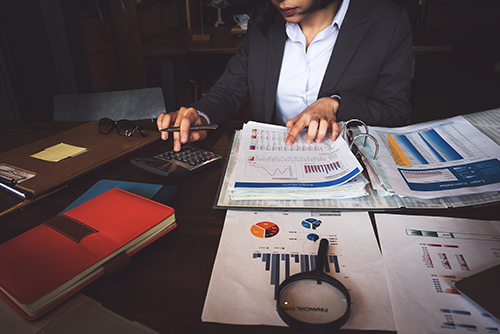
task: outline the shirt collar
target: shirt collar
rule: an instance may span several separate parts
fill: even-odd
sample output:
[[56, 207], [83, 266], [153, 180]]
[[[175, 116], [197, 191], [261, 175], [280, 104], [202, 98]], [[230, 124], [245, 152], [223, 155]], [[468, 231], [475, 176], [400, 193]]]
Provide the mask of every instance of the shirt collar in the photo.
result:
[[[341, 26], [346, 15], [350, 0], [342, 0], [341, 4], [338, 11], [333, 20], [331, 25], [322, 31], [327, 34], [335, 28], [340, 29]], [[289, 38], [293, 41], [297, 41], [302, 38], [298, 36], [303, 36], [301, 29], [298, 23], [292, 23], [286, 22], [286, 32]]]

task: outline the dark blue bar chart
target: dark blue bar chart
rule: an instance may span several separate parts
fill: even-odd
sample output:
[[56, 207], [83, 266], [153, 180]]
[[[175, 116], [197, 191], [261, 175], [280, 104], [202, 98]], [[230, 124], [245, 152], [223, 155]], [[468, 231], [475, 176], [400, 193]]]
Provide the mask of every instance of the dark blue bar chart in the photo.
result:
[[[306, 272], [314, 270], [317, 259], [317, 255], [299, 254], [261, 253], [255, 252], [253, 255], [253, 259], [257, 259], [262, 261], [263, 265], [262, 269], [270, 273], [270, 284], [275, 287], [275, 300], [277, 290], [280, 283], [291, 275], [300, 272]], [[322, 269], [327, 273], [340, 273], [340, 267], [338, 257], [337, 255], [326, 255], [325, 267]], [[292, 267], [298, 269], [299, 271], [293, 272]]]

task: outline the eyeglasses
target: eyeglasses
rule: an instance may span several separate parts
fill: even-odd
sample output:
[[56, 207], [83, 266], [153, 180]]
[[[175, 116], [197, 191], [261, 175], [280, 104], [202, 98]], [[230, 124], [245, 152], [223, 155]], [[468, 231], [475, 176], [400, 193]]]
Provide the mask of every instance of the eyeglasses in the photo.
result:
[[134, 135], [137, 129], [143, 138], [147, 135], [141, 129], [140, 125], [128, 120], [124, 120], [114, 121], [108, 118], [101, 118], [98, 123], [98, 129], [101, 134], [107, 134], [116, 129], [117, 133], [121, 136], [130, 137]]

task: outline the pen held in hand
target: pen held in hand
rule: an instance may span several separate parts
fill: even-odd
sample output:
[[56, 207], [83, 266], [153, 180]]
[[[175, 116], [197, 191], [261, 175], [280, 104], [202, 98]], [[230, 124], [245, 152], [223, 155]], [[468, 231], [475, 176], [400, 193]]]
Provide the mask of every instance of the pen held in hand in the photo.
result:
[[[188, 131], [210, 130], [214, 130], [217, 129], [218, 125], [216, 124], [208, 124], [204, 125], [199, 125], [191, 126]], [[170, 127], [158, 130], [161, 132], [178, 132], [180, 131], [180, 127], [178, 126], [174, 126], [176, 127]]]

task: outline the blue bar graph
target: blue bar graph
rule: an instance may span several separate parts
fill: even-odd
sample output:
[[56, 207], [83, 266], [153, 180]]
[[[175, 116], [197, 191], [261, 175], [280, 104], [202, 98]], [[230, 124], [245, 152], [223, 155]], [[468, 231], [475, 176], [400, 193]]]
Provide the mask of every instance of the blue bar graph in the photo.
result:
[[430, 129], [425, 131], [419, 132], [420, 137], [422, 138], [428, 147], [433, 153], [438, 161], [442, 162], [449, 161], [454, 161], [463, 159], [463, 157], [447, 142], [433, 129]]
[[401, 149], [405, 149], [410, 155], [414, 157], [419, 164], [428, 164], [428, 162], [422, 155], [418, 150], [405, 135], [395, 135], [393, 138]]
[[304, 165], [304, 170], [305, 174], [318, 173], [324, 173], [328, 174], [331, 172], [341, 169], [341, 165], [338, 161], [336, 162], [328, 163], [324, 164]]
[[[275, 300], [277, 296], [277, 290], [281, 281], [291, 276], [291, 269], [292, 263], [298, 264], [300, 267], [300, 272], [314, 271], [317, 258], [317, 255], [297, 254], [281, 254], [259, 253], [253, 253], [252, 258], [261, 260], [264, 264], [265, 271], [270, 272], [270, 284], [274, 286], [275, 290]], [[331, 272], [331, 266], [333, 266], [333, 271], [336, 273], [340, 273], [340, 267], [337, 255], [327, 255], [324, 262], [325, 264], [324, 270], [327, 274]], [[284, 263], [284, 274], [281, 273], [281, 263]]]

